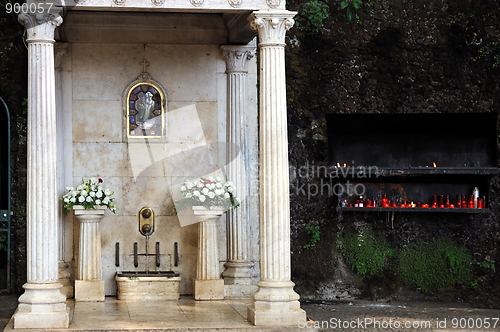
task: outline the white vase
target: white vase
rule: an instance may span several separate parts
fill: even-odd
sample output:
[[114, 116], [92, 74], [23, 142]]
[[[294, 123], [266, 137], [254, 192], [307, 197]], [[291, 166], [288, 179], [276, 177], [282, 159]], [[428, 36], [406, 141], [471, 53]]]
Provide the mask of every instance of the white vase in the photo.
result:
[[96, 206], [95, 209], [86, 209], [82, 206], [76, 205], [73, 208], [75, 216], [80, 223], [79, 250], [78, 265], [78, 274], [75, 283], [75, 301], [104, 301], [105, 294], [104, 289], [104, 282], [102, 279], [101, 254], [100, 222], [104, 216], [107, 206]]
[[193, 206], [192, 209], [196, 220], [199, 221], [198, 228], [198, 248], [196, 278], [194, 284], [195, 292], [194, 296], [195, 300], [224, 300], [224, 281], [220, 278], [217, 242], [217, 221], [224, 212], [224, 208], [220, 207], [212, 207], [209, 209], [203, 206]]

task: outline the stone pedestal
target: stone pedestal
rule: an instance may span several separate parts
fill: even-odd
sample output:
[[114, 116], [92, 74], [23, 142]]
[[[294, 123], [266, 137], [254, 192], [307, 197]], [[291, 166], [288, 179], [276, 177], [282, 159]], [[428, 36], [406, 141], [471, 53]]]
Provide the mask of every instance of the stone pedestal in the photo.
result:
[[[228, 211], [227, 220], [227, 258], [226, 269], [223, 273], [224, 283], [232, 286], [228, 295], [232, 297], [241, 287], [241, 292], [252, 283], [250, 270], [252, 266], [249, 260], [249, 205], [248, 178], [249, 170], [246, 161], [248, 157], [246, 142], [246, 88], [247, 62], [255, 56], [255, 46], [229, 45], [222, 45], [221, 54], [226, 61], [227, 85], [227, 143], [227, 178], [235, 184], [236, 194], [242, 201], [239, 208]], [[251, 289], [256, 290], [254, 285]]]
[[195, 218], [199, 221], [198, 228], [198, 251], [196, 277], [194, 281], [194, 296], [195, 300], [224, 300], [224, 281], [220, 278], [217, 242], [217, 222], [224, 211], [222, 208], [213, 208], [209, 210], [201, 206], [194, 206], [193, 210]]
[[105, 300], [105, 281], [103, 280], [83, 281], [85, 280], [75, 280], [75, 301], [88, 302], [101, 302]]
[[41, 329], [68, 328], [69, 322], [69, 311], [66, 306], [66, 297], [61, 291], [62, 286], [58, 281], [58, 250], [57, 213], [58, 209], [56, 164], [57, 166], [55, 88], [54, 69], [54, 29], [62, 23], [62, 19], [59, 15], [62, 9], [57, 7], [52, 7], [52, 12], [48, 13], [48, 6], [41, 5], [45, 10], [43, 14], [30, 15], [26, 13], [19, 14], [19, 21], [26, 27], [27, 31], [29, 77], [28, 86], [28, 169], [27, 180], [28, 184], [27, 201], [27, 283], [23, 286], [25, 293], [20, 296], [18, 309], [14, 315], [14, 328], [37, 328]]
[[96, 206], [95, 209], [84, 209], [83, 206], [73, 206], [75, 216], [80, 223], [79, 253], [78, 264], [78, 276], [75, 282], [75, 301], [105, 301], [105, 286], [102, 280], [101, 253], [100, 222], [104, 215], [107, 206]]
[[247, 311], [247, 317], [254, 325], [273, 326], [297, 326], [298, 322], [306, 318], [305, 311], [300, 309], [299, 296], [293, 289], [294, 284], [291, 280], [290, 259], [290, 229], [289, 184], [287, 129], [284, 41], [286, 31], [294, 25], [293, 16], [297, 13], [286, 11], [254, 11], [251, 26], [258, 31], [260, 44], [260, 147], [260, 248], [261, 280], [256, 284], [259, 288], [253, 295], [253, 302]]

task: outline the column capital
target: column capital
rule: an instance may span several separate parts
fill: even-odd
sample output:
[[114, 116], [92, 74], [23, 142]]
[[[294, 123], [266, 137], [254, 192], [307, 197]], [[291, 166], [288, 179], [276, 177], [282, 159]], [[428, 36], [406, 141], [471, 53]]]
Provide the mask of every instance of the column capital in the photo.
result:
[[258, 31], [260, 41], [259, 46], [280, 46], [284, 45], [285, 34], [294, 24], [293, 18], [298, 12], [271, 10], [263, 10], [259, 11], [253, 12], [249, 19], [253, 29]]
[[58, 7], [52, 6], [49, 12], [49, 7], [45, 8], [48, 10], [41, 13], [32, 14], [26, 13], [22, 13], [18, 15], [18, 21], [26, 27], [28, 36], [27, 41], [28, 43], [37, 42], [47, 42], [54, 43], [54, 33], [56, 28], [62, 24], [63, 20], [61, 16], [62, 7]]
[[221, 45], [221, 56], [225, 59], [226, 63], [226, 73], [247, 73], [247, 66], [248, 60], [252, 59], [255, 55], [256, 47], [248, 45]]

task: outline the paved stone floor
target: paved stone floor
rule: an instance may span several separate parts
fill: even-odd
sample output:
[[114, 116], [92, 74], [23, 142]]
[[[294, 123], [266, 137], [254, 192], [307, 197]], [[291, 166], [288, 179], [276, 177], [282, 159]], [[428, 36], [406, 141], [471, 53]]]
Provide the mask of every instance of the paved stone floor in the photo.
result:
[[[182, 297], [179, 301], [159, 302], [125, 302], [109, 298], [103, 303], [68, 302], [71, 312], [71, 320], [70, 331], [142, 331], [146, 332], [157, 331], [222, 331], [226, 332], [249, 331], [304, 331], [301, 327], [318, 326], [320, 331], [491, 331], [500, 331], [500, 310], [484, 309], [475, 309], [466, 304], [447, 303], [399, 302], [386, 303], [366, 301], [359, 301], [348, 303], [316, 302], [305, 302], [300, 305], [305, 309], [310, 320], [295, 328], [280, 328], [264, 329], [250, 325], [246, 320], [246, 307], [250, 303], [250, 299], [240, 299], [220, 301], [195, 301], [190, 297]], [[3, 295], [0, 298], [0, 331], [10, 332], [14, 331], [10, 319], [17, 306], [17, 296]], [[27, 331], [36, 332], [36, 329]]]

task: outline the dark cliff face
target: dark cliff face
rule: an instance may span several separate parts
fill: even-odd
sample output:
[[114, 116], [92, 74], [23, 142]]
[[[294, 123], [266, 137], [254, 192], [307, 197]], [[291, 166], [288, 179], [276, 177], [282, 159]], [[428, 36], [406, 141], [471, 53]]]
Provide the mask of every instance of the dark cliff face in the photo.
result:
[[[22, 286], [26, 280], [26, 167], [27, 163], [26, 156], [26, 110], [27, 106], [22, 103], [27, 96], [27, 49], [23, 41], [24, 27], [17, 22], [17, 15], [6, 13], [5, 4], [9, 1], [1, 1], [3, 9], [0, 13], [0, 58], [0, 95], [5, 101], [9, 109], [10, 115], [11, 139], [11, 161], [10, 165], [12, 189], [11, 196], [11, 208], [14, 212], [11, 221], [11, 271], [12, 292], [22, 292]], [[6, 129], [6, 123], [2, 123], [2, 131]]]
[[[288, 34], [286, 58], [290, 166], [295, 169], [308, 165], [327, 165], [328, 151], [326, 113], [459, 113], [500, 112], [500, 68], [493, 68], [493, 56], [476, 59], [482, 46], [500, 40], [500, 2], [492, 0], [479, 2], [450, 0], [446, 1], [379, 1], [358, 10], [359, 22], [348, 23], [337, 2], [329, 2], [330, 12], [324, 28], [318, 34], [308, 35], [294, 27]], [[324, 194], [308, 195], [307, 186], [325, 184], [316, 176], [302, 177], [291, 171], [292, 280], [297, 283], [296, 290], [303, 296], [330, 299], [347, 299], [360, 296], [371, 298], [408, 298], [424, 296], [403, 287], [391, 276], [372, 281], [363, 280], [351, 272], [339, 259], [337, 244], [337, 233], [356, 222], [363, 222], [383, 233], [396, 249], [410, 243], [429, 242], [440, 237], [448, 237], [467, 248], [479, 263], [488, 258], [500, 263], [500, 229], [498, 221], [500, 210], [500, 177], [496, 176], [491, 179], [489, 193], [492, 215], [482, 215], [397, 213], [392, 224], [386, 213], [339, 213], [335, 211], [336, 197]], [[499, 273], [488, 269], [478, 268], [475, 275], [479, 285], [474, 289], [460, 289], [424, 297], [439, 299], [463, 299], [485, 306], [497, 306], [500, 301]], [[303, 248], [311, 239], [305, 227], [309, 224], [320, 226], [320, 240], [313, 248]], [[300, 4], [292, 3], [289, 9], [300, 10]]]

